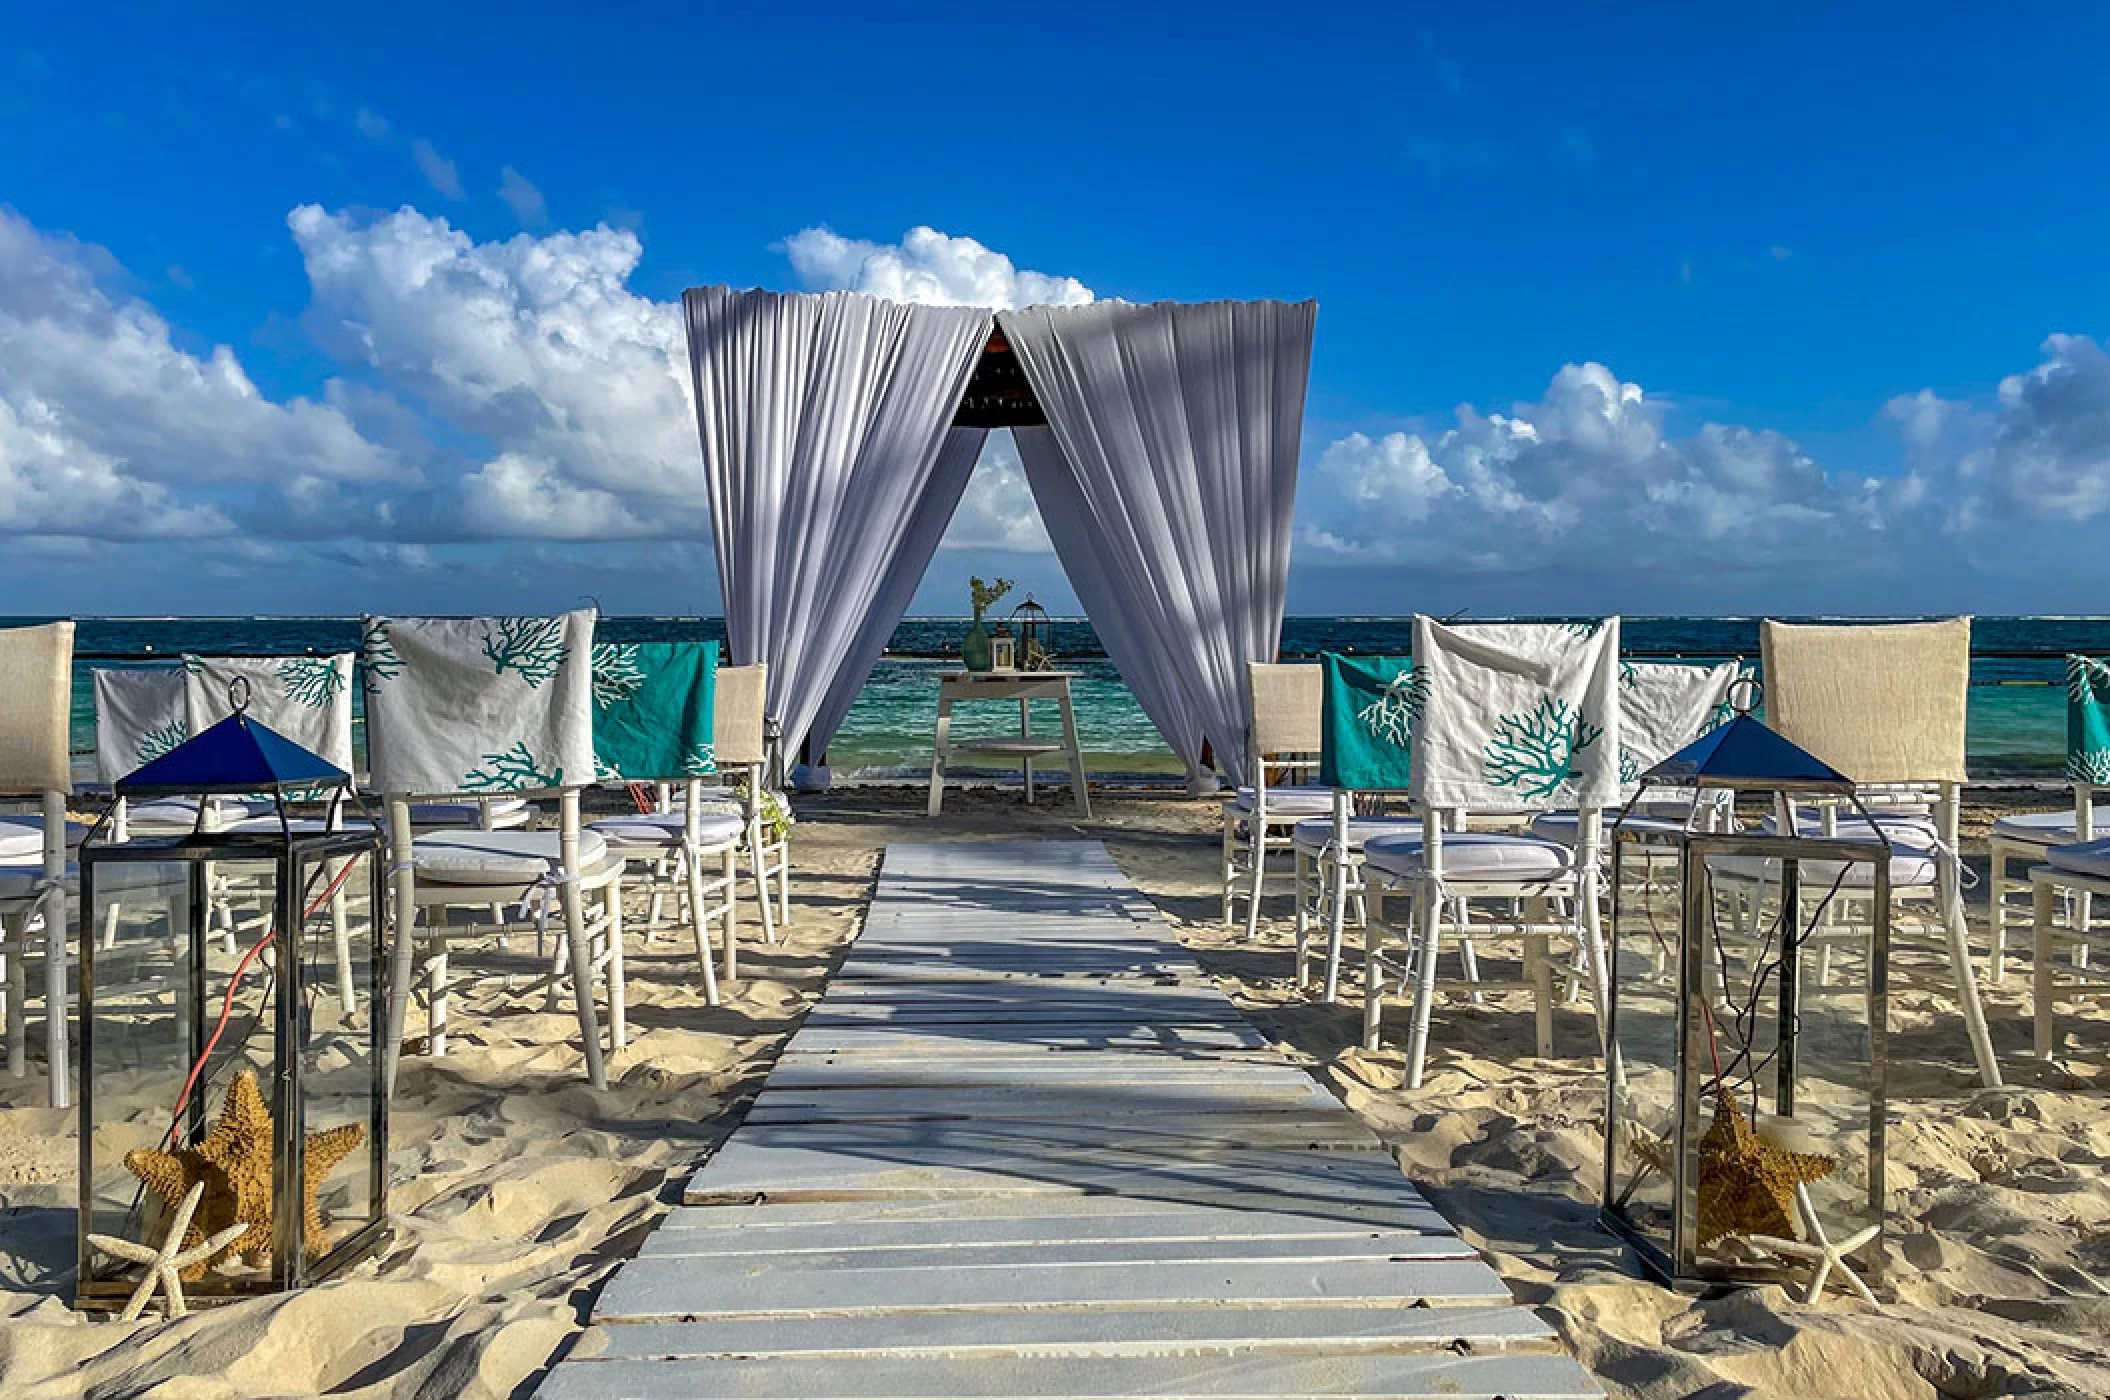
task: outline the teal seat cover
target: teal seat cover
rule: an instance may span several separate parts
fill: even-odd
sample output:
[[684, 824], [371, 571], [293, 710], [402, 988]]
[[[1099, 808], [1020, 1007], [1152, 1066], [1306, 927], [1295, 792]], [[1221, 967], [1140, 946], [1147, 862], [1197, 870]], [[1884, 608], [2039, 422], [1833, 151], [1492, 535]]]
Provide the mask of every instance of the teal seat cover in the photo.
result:
[[1321, 653], [1323, 674], [1321, 782], [1324, 786], [1362, 791], [1404, 791], [1409, 787], [1412, 727], [1422, 708], [1426, 685], [1419, 685], [1410, 658]]
[[2067, 780], [2095, 786], [2110, 786], [2110, 663], [2072, 654], [2068, 658], [2068, 731]]
[[718, 642], [678, 642], [674, 643], [597, 643], [593, 650], [593, 740], [597, 771], [602, 780], [673, 781], [714, 773], [713, 714]]

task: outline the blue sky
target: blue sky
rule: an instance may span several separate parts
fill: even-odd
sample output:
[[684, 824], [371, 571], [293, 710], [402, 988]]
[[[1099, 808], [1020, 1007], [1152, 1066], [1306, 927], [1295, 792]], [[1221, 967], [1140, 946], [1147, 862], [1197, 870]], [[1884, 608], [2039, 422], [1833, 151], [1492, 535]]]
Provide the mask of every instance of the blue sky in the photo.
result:
[[[1, 103], [0, 222], [0, 527], [30, 564], [12, 611], [224, 612], [556, 606], [587, 592], [620, 610], [715, 609], [673, 302], [688, 284], [881, 286], [909, 271], [962, 297], [1016, 295], [1035, 272], [1129, 299], [1279, 296], [1320, 301], [1291, 601], [1294, 611], [2110, 610], [2110, 365], [2099, 348], [2110, 314], [2110, 133], [2093, 114], [2110, 13], [2091, 7], [1974, 16], [1923, 7], [1545, 9], [1387, 5], [1354, 12], [1214, 7], [565, 9], [367, 5], [350, 21], [272, 7], [45, 8], [12, 18]], [[995, 449], [918, 604], [950, 610], [967, 571], [994, 568], [1061, 596], [1015, 465]], [[818, 257], [818, 229], [850, 241], [845, 255]]]

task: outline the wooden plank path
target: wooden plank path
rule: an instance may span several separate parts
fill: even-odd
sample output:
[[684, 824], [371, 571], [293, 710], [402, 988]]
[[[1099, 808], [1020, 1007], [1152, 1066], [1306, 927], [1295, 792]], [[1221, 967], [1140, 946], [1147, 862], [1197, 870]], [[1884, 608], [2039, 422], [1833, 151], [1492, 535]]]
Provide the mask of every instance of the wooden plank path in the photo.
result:
[[1025, 1397], [1462, 1397], [1563, 1400], [1602, 1392], [1408, 1182], [1376, 1139], [1303, 1070], [1267, 1048], [1095, 842], [1048, 842], [890, 845], [865, 930], [738, 1129], [688, 1183], [678, 1206], [603, 1289], [587, 1336], [538, 1388], [542, 1400], [1021, 1400]]

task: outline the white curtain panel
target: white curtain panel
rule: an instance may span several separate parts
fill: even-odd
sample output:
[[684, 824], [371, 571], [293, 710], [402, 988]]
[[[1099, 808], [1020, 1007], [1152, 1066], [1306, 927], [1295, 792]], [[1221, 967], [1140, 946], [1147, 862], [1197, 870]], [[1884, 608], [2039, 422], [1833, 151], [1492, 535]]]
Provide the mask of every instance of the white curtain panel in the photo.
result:
[[839, 675], [848, 668], [929, 494], [940, 450], [993, 322], [985, 309], [897, 304], [859, 293], [785, 294], [714, 287], [688, 290], [684, 302], [700, 435], [732, 664], [768, 663], [769, 713], [791, 753], [813, 728]]
[[1486, 624], [1451, 627], [1417, 615], [1413, 647], [1415, 671], [1427, 675], [1426, 699], [1412, 734], [1412, 795], [1418, 804], [1441, 809], [1498, 810], [1610, 807], [1618, 803], [1622, 725], [1618, 618], [1592, 624]]
[[1621, 680], [1622, 737], [1621, 778], [1623, 792], [1631, 796], [1641, 774], [1730, 718], [1730, 693], [1742, 670], [1734, 660], [1712, 666], [1685, 663], [1629, 662], [1623, 665]]
[[885, 572], [873, 602], [828, 687], [808, 733], [809, 746], [818, 761], [870, 675], [921, 582], [964, 493], [987, 436], [987, 429], [951, 428], [945, 436], [929, 480]]
[[105, 783], [114, 783], [190, 738], [185, 671], [169, 667], [153, 669], [98, 669], [92, 672], [95, 710], [95, 746], [98, 777]]
[[1296, 469], [1317, 305], [1267, 302], [1138, 305], [1106, 301], [1082, 307], [1038, 307], [1000, 313], [999, 320], [1049, 420], [1048, 439], [1020, 430], [1020, 454], [1058, 556], [1123, 678], [1194, 777], [1200, 776], [1203, 740], [1233, 781], [1245, 782], [1246, 664], [1276, 658], [1287, 578]]
[[586, 786], [593, 781], [591, 658], [595, 613], [589, 609], [554, 616], [445, 619], [370, 617], [365, 619], [362, 648], [372, 785], [383, 794], [422, 796], [527, 792]]
[[352, 729], [353, 656], [349, 653], [315, 657], [186, 657], [184, 673], [190, 731], [199, 733], [233, 714], [232, 689], [238, 679], [248, 684], [245, 712], [257, 721], [348, 772], [353, 772]]

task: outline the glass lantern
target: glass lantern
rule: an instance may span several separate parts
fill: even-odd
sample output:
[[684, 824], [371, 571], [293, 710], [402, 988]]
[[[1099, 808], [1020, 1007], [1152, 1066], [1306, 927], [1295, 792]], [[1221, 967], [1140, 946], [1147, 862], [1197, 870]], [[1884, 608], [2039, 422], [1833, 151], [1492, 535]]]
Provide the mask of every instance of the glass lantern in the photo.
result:
[[[1884, 1210], [1885, 1037], [1893, 848], [1844, 776], [1742, 712], [1642, 776], [1641, 790], [1609, 831], [1613, 896], [1603, 1208], [1607, 1221], [1635, 1244], [1646, 1268], [1669, 1282], [1826, 1280], [1814, 1267], [1834, 1248], [1845, 1266], [1826, 1270], [1835, 1283], [1881, 1278]], [[1691, 798], [1683, 819], [1662, 816], [1666, 788]]]
[[[380, 830], [371, 820], [344, 821], [350, 775], [240, 711], [113, 785], [119, 798], [211, 797], [269, 795], [275, 811], [219, 829], [115, 840], [106, 817], [81, 845], [79, 1304], [88, 1309], [123, 1305], [141, 1270], [89, 1243], [91, 1233], [159, 1248], [191, 1187], [204, 1186], [187, 1241], [248, 1225], [219, 1255], [184, 1271], [186, 1297], [199, 1303], [299, 1288], [373, 1251], [386, 1230], [387, 1105], [381, 1076], [386, 994], [381, 936], [385, 864]], [[315, 815], [292, 816], [293, 800], [309, 802]]]
[[1012, 612], [1008, 620], [1010, 628], [1016, 635], [1016, 668], [1025, 671], [1044, 671], [1052, 668], [1054, 658], [1049, 648], [1052, 635], [1049, 614], [1030, 594]]

